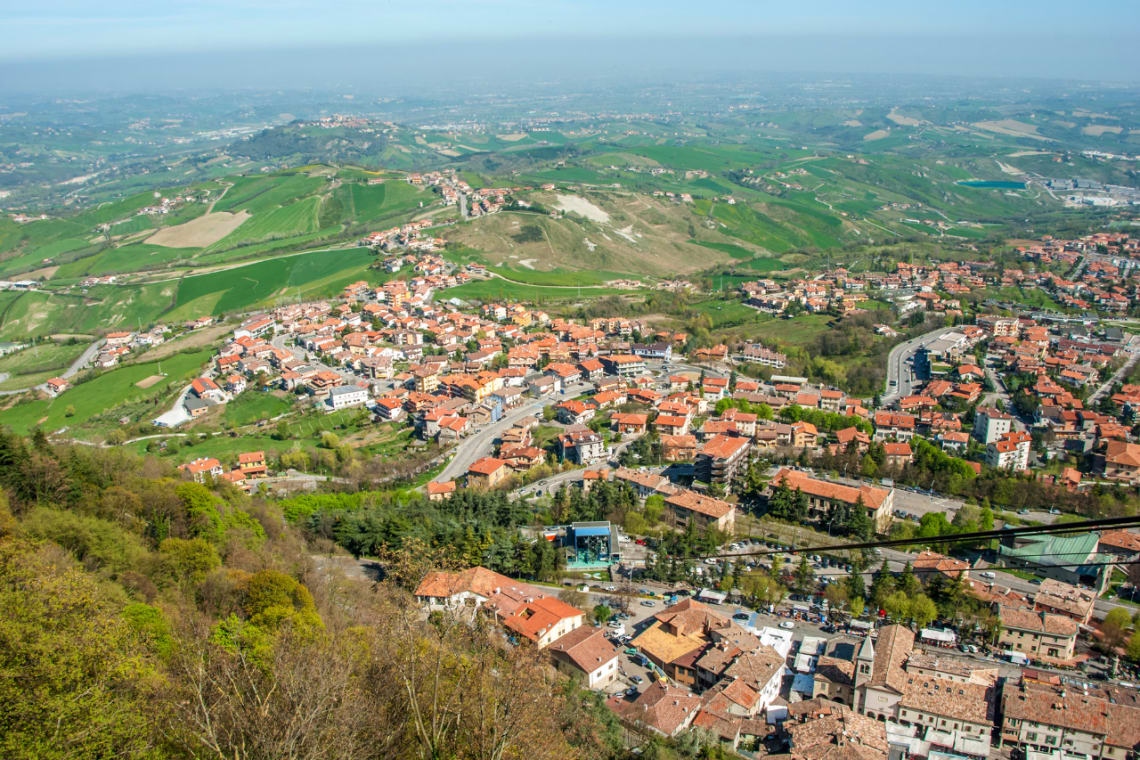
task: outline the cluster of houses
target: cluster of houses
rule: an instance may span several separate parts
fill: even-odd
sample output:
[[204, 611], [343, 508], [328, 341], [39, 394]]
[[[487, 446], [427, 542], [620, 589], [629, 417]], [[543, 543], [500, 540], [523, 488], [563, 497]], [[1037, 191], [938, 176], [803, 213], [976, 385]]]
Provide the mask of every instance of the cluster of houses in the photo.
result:
[[[1081, 322], [1040, 323], [1032, 318], [979, 314], [974, 325], [964, 325], [940, 336], [921, 349], [916, 359], [926, 367], [928, 380], [874, 415], [875, 439], [904, 442], [919, 433], [953, 454], [965, 453], [972, 437], [985, 447], [984, 463], [991, 467], [1017, 472], [1029, 470], [1032, 436], [1010, 411], [979, 405], [972, 420], [963, 419], [960, 412], [979, 403], [986, 394], [986, 370], [980, 365], [989, 364], [1001, 374], [1035, 378], [1015, 392], [1032, 396], [1035, 412], [1025, 422], [1046, 434], [1049, 456], [1094, 454], [1097, 475], [1133, 483], [1140, 482], [1140, 447], [1132, 442], [1131, 421], [1140, 400], [1140, 388], [1127, 384], [1110, 397], [1113, 410], [1087, 408], [1085, 392], [1107, 382], [1117, 365], [1132, 355], [1119, 329], [1109, 327], [1094, 331]], [[1062, 477], [1065, 485], [1075, 488], [1080, 483], [1082, 472], [1068, 467]]]
[[461, 195], [467, 198], [467, 214], [472, 217], [477, 217], [497, 213], [509, 202], [513, 193], [534, 190], [531, 186], [521, 187], [480, 188], [474, 189], [452, 168], [423, 173], [415, 172], [408, 174], [407, 180], [410, 184], [421, 186], [430, 186], [438, 189], [445, 205], [457, 205]]
[[[402, 250], [425, 253], [430, 253], [445, 246], [445, 240], [420, 234], [433, 225], [431, 220], [421, 219], [383, 230], [371, 233], [361, 238], [360, 245], [388, 252]], [[403, 263], [402, 257], [391, 257], [385, 263], [385, 268], [391, 272], [399, 271]]]
[[931, 264], [898, 263], [894, 271], [853, 274], [840, 266], [815, 278], [780, 281], [764, 279], [743, 283], [739, 289], [747, 304], [767, 313], [782, 314], [795, 305], [808, 312], [825, 312], [846, 315], [858, 311], [870, 292], [892, 301], [901, 316], [916, 310], [939, 312], [951, 317], [962, 316], [960, 296], [984, 288], [1022, 287], [1043, 290], [1064, 307], [1109, 314], [1125, 312], [1140, 300], [1140, 284], [1136, 271], [1140, 238], [1125, 232], [1099, 233], [1065, 241], [1046, 236], [1038, 243], [1017, 248], [1024, 260], [1043, 265], [1060, 264], [1076, 268], [1070, 280], [1043, 266], [1030, 271], [1014, 268], [998, 269], [992, 261], [946, 262]]
[[[541, 589], [477, 566], [462, 572], [430, 572], [413, 592], [425, 610], [448, 611], [460, 616], [489, 615], [511, 640], [544, 651], [556, 668], [577, 678], [589, 688], [614, 694], [605, 702], [623, 723], [640, 733], [674, 738], [691, 729], [704, 729], [727, 747], [758, 755], [775, 753], [805, 760], [854, 757], [863, 760], [911, 757], [983, 759], [1013, 750], [1043, 758], [1074, 757], [1101, 760], [1130, 760], [1140, 746], [1140, 695], [1115, 685], [1072, 685], [1049, 673], [1025, 668], [1018, 677], [1002, 677], [997, 666], [945, 656], [933, 634], [924, 630], [920, 638], [908, 627], [890, 624], [857, 640], [808, 637], [796, 642], [792, 631], [766, 626], [755, 612], [728, 616], [695, 599], [685, 598], [648, 618], [623, 653], [602, 628], [585, 625], [585, 613]], [[1091, 613], [1092, 600], [1080, 590], [1046, 580], [1031, 603], [1004, 589], [969, 582], [968, 591], [993, 602], [1003, 620], [1002, 645], [1021, 651], [1071, 649], [1076, 627]], [[643, 662], [655, 675], [653, 682], [641, 690], [618, 689], [626, 655]], [[951, 576], [965, 571], [947, 558], [928, 553], [918, 560]]]
[[209, 479], [228, 482], [243, 490], [250, 491], [255, 481], [269, 477], [270, 473], [264, 451], [238, 453], [235, 465], [227, 470], [216, 457], [200, 457], [179, 466], [179, 469], [196, 482], [205, 482]]
[[739, 289], [747, 304], [767, 313], [784, 314], [794, 305], [809, 313], [832, 313], [842, 315], [857, 313], [873, 292], [892, 301], [901, 315], [917, 310], [943, 313], [950, 317], [962, 316], [961, 303], [957, 297], [993, 283], [998, 278], [992, 262], [970, 261], [923, 265], [899, 262], [892, 273], [877, 272], [854, 274], [839, 266], [811, 279], [792, 279], [785, 281], [764, 279], [743, 283]]
[[165, 342], [168, 329], [162, 325], [158, 325], [145, 332], [118, 331], [109, 333], [105, 336], [102, 344], [91, 364], [101, 368], [108, 368], [116, 366], [126, 356], [136, 349], [144, 350], [161, 344]]
[[[165, 326], [159, 325], [146, 332], [111, 332], [105, 336], [97, 353], [90, 361], [90, 365], [101, 368], [110, 368], [115, 366], [134, 350], [147, 348], [162, 344], [166, 340], [167, 330]], [[61, 377], [52, 377], [40, 386], [49, 397], [55, 398], [72, 387], [70, 381]]]
[[1046, 236], [1038, 243], [1018, 248], [1024, 260], [1044, 265], [1059, 263], [1076, 269], [1068, 278], [1062, 277], [1043, 267], [1041, 272], [1026, 272], [1019, 270], [1006, 270], [1004, 278], [1009, 284], [1042, 289], [1064, 307], [1108, 313], [1124, 313], [1140, 300], [1140, 284], [1136, 269], [1140, 252], [1140, 236], [1123, 232], [1093, 234], [1073, 239], [1059, 239]]
[[139, 209], [135, 214], [141, 216], [156, 216], [165, 215], [175, 210], [185, 204], [193, 203], [199, 200], [196, 196], [186, 195], [179, 195], [171, 198], [165, 197], [160, 197], [157, 204], [146, 206]]

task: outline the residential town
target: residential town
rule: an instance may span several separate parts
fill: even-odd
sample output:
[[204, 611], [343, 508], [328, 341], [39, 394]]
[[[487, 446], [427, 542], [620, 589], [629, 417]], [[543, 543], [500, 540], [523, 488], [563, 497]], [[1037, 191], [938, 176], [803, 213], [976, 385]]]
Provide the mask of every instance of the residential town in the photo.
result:
[[[769, 519], [788, 521], [832, 542], [931, 535], [973, 509], [1017, 525], [1012, 501], [948, 502], [936, 489], [989, 476], [1039, 484], [1047, 495], [1085, 498], [1118, 485], [1140, 485], [1140, 447], [1134, 429], [1140, 381], [1127, 381], [1140, 353], [1129, 332], [1094, 318], [1037, 316], [995, 307], [966, 318], [960, 303], [937, 293], [965, 293], [996, 275], [980, 264], [900, 265], [894, 275], [853, 277], [838, 269], [813, 280], [757, 281], [741, 286], [748, 305], [775, 313], [858, 310], [871, 292], [898, 292], [900, 315], [915, 309], [944, 313], [948, 325], [899, 345], [883, 392], [870, 399], [789, 374], [787, 355], [759, 341], [693, 346], [688, 334], [622, 316], [572, 320], [517, 301], [486, 301], [473, 308], [446, 298], [447, 289], [488, 276], [480, 264], [455, 265], [422, 244], [415, 223], [370, 236], [363, 242], [382, 249], [386, 282], [351, 282], [336, 298], [285, 305], [242, 317], [205, 369], [154, 422], [161, 428], [187, 427], [244, 394], [282, 393], [298, 407], [333, 413], [356, 409], [374, 425], [404, 429], [443, 452], [440, 466], [421, 488], [430, 501], [445, 502], [464, 489], [501, 490], [529, 499], [610, 488], [629, 495], [639, 515], [658, 508], [655, 530], [604, 523], [587, 552], [579, 542], [593, 524], [556, 525], [545, 538], [571, 550], [562, 562], [596, 568], [611, 583], [671, 583], [614, 600], [604, 586], [582, 584], [598, 603], [581, 610], [552, 590], [481, 567], [427, 575], [415, 593], [427, 611], [491, 615], [512, 643], [547, 651], [551, 664], [607, 695], [607, 706], [629, 730], [671, 737], [700, 728], [736, 752], [816, 755], [855, 745], [861, 757], [985, 758], [1023, 751], [1037, 758], [1130, 758], [1140, 742], [1140, 695], [1130, 687], [1093, 680], [1117, 673], [1119, 659], [1100, 658], [1111, 595], [1139, 585], [1140, 533], [1120, 529], [1020, 536], [986, 547], [888, 551], [876, 573], [892, 579], [914, 573], [922, 600], [946, 591], [930, 579], [944, 577], [994, 624], [990, 633], [938, 614], [917, 614], [847, 588], [844, 579], [876, 571], [868, 556], [846, 551], [811, 557], [755, 537]], [[186, 479], [256, 491], [285, 469], [263, 450], [192, 458], [179, 466]], [[1123, 270], [1088, 262], [1077, 287], [1063, 291], [1088, 308], [1130, 307], [1135, 291], [1115, 284]], [[111, 367], [134, 349], [160, 344], [172, 331], [161, 325], [149, 331], [108, 333], [91, 363]], [[743, 557], [676, 564], [668, 533]], [[797, 593], [764, 603], [740, 585], [755, 572]], [[1093, 237], [1087, 245], [1124, 257], [1136, 250], [1130, 238]], [[1045, 242], [1024, 255], [1067, 260], [1070, 245]], [[184, 335], [214, 325], [205, 316], [177, 327]], [[44, 388], [53, 396], [67, 393], [68, 381], [53, 377]], [[764, 559], [781, 549], [792, 553], [785, 568]], [[832, 605], [829, 588], [851, 595]]]

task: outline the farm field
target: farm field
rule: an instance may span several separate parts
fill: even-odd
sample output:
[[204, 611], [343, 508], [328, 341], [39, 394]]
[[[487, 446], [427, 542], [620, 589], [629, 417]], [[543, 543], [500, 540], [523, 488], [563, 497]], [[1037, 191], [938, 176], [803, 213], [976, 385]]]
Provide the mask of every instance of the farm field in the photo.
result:
[[559, 269], [546, 271], [500, 267], [489, 267], [490, 271], [494, 272], [509, 280], [521, 283], [536, 285], [561, 286], [579, 286], [602, 285], [609, 281], [619, 279], [629, 279], [629, 275], [619, 273], [593, 270], [579, 271], [563, 270]]
[[175, 320], [208, 314], [216, 315], [231, 311], [238, 311], [269, 303], [276, 299], [301, 300], [336, 293], [346, 284], [369, 275], [377, 280], [381, 273], [366, 270], [375, 257], [365, 248], [350, 248], [341, 250], [315, 252], [269, 260], [227, 270], [184, 278], [179, 282], [174, 307], [166, 318]]
[[[117, 425], [113, 420], [116, 408], [126, 404], [154, 399], [181, 388], [210, 358], [210, 351], [201, 351], [174, 356], [161, 362], [151, 362], [124, 366], [107, 371], [77, 385], [56, 398], [21, 403], [0, 412], [0, 424], [6, 425], [16, 432], [25, 433], [38, 426], [47, 431], [54, 431], [65, 425], [71, 428], [80, 428], [101, 416], [104, 425], [111, 429]], [[136, 383], [157, 374], [165, 374], [165, 379], [146, 388], [139, 388]], [[155, 413], [161, 410], [149, 407]]]
[[0, 358], [0, 372], [9, 376], [0, 382], [0, 390], [13, 390], [35, 386], [55, 376], [66, 368], [83, 353], [89, 344], [85, 341], [78, 341], [74, 343], [60, 342], [41, 342], [15, 353]]
[[35, 292], [20, 292], [4, 312], [0, 332], [0, 339], [22, 339], [59, 333], [72, 334], [92, 334], [101, 330], [127, 326], [137, 329], [139, 325], [150, 325], [170, 306], [177, 286], [176, 281], [144, 286], [117, 286], [109, 285], [90, 288], [86, 297], [76, 295]]
[[262, 242], [270, 239], [290, 237], [315, 232], [318, 228], [317, 212], [321, 201], [316, 197], [310, 197], [276, 208], [263, 210], [243, 222], [232, 232], [219, 240], [206, 250], [226, 250], [248, 243]]

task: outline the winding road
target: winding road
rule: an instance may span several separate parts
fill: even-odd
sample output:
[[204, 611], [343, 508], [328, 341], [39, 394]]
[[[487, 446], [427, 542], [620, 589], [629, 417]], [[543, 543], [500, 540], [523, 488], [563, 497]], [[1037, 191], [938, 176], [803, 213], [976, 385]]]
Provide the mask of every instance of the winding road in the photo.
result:
[[[77, 359], [73, 361], [70, 366], [57, 376], [63, 379], [69, 379], [88, 366], [104, 342], [104, 339], [97, 339], [88, 346]], [[27, 392], [32, 390], [45, 388], [46, 383], [35, 386], [12, 390], [0, 391], [0, 396], [14, 395]], [[1, 379], [6, 379], [6, 375]]]

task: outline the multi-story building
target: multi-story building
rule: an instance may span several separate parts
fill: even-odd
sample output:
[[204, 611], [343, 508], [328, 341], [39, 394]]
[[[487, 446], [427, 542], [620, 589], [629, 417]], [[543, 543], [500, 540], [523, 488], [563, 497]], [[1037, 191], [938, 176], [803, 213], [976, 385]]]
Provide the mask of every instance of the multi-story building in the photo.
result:
[[469, 468], [467, 474], [467, 483], [468, 487], [494, 488], [503, 482], [510, 474], [511, 470], [507, 463], [503, 460], [491, 457], [483, 457], [472, 464]]
[[593, 463], [605, 457], [606, 448], [603, 439], [596, 433], [588, 429], [569, 430], [558, 437], [560, 458], [582, 465]]
[[751, 442], [747, 437], [718, 434], [705, 443], [697, 455], [695, 467], [695, 476], [698, 481], [711, 484], [715, 483], [724, 485], [731, 483], [740, 467], [747, 463]]
[[1082, 588], [1051, 578], [1047, 578], [1041, 582], [1033, 599], [1034, 610], [1066, 616], [1073, 619], [1079, 624], [1088, 624], [1093, 613], [1096, 597], [1090, 590]]
[[548, 650], [557, 667], [576, 675], [584, 675], [584, 684], [591, 689], [603, 689], [615, 680], [620, 673], [619, 662], [619, 650], [606, 638], [602, 629], [586, 626], [581, 626], [552, 642]]
[[666, 508], [674, 525], [682, 529], [691, 524], [699, 530], [711, 527], [726, 533], [732, 533], [734, 529], [736, 506], [722, 500], [710, 497], [688, 490], [681, 490], [665, 498]]
[[1120, 698], [1113, 687], [1092, 690], [1034, 682], [1023, 677], [1020, 681], [1007, 680], [1002, 691], [1001, 704], [1002, 723], [998, 741], [1002, 748], [1014, 747], [1053, 754], [1062, 752], [1099, 760], [1128, 760], [1136, 757], [1140, 744], [1140, 711], [1134, 700]]
[[994, 408], [981, 408], [976, 411], [974, 423], [974, 436], [982, 443], [987, 445], [997, 441], [1003, 436], [1011, 432], [1012, 428], [1012, 416], [1005, 412], [1000, 411]]
[[1028, 469], [1031, 443], [1031, 437], [1029, 433], [1021, 432], [1010, 432], [1002, 435], [995, 441], [987, 443], [986, 454], [986, 463], [994, 468], [1018, 472]]
[[348, 385], [333, 388], [329, 391], [328, 402], [332, 410], [337, 410], [362, 405], [367, 403], [369, 397], [368, 390], [354, 385]]
[[886, 534], [890, 528], [895, 491], [866, 485], [855, 487], [814, 478], [800, 471], [783, 468], [770, 480], [770, 488], [783, 487], [799, 491], [808, 497], [809, 513], [814, 519], [822, 519], [831, 512], [833, 506], [840, 503], [850, 507], [861, 502], [873, 524], [877, 533]]
[[1104, 450], [1096, 456], [1096, 469], [1102, 472], [1105, 478], [1125, 482], [1133, 485], [1140, 484], [1140, 444], [1117, 440], [1110, 440], [1104, 443]]
[[1067, 616], [998, 604], [998, 615], [1002, 625], [998, 643], [1003, 648], [1024, 653], [1034, 659], [1041, 659], [1065, 661], [1073, 658], [1079, 626], [1075, 620]]
[[615, 354], [600, 358], [608, 373], [622, 377], [635, 377], [644, 373], [646, 364], [642, 358], [631, 354]]

